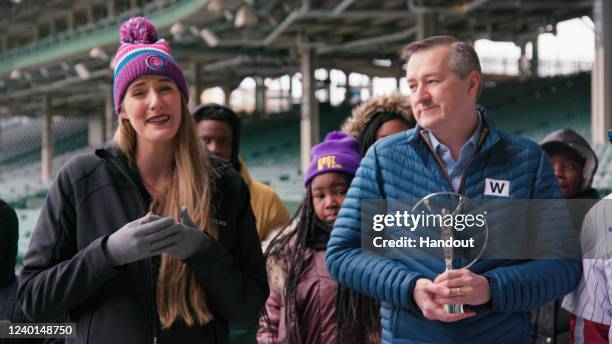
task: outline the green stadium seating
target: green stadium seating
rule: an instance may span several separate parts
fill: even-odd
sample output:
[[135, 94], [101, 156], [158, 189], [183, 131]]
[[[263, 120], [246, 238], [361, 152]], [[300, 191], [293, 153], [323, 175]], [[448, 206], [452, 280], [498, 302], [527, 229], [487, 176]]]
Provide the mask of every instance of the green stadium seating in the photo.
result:
[[[9, 171], [18, 167], [39, 162], [41, 158], [41, 150], [42, 124], [40, 118], [19, 117], [0, 121], [0, 126], [1, 140], [3, 149], [0, 152], [0, 163], [3, 172]], [[54, 144], [54, 155], [58, 155], [88, 146], [88, 126], [86, 118], [76, 117], [71, 117], [67, 118], [55, 118], [52, 125]]]
[[[567, 127], [574, 129], [590, 141], [590, 73], [582, 73], [577, 75], [546, 78], [499, 82], [485, 89], [479, 101], [488, 108], [497, 128], [538, 141], [550, 132]], [[298, 201], [303, 193], [300, 170], [299, 131], [299, 112], [277, 114], [269, 119], [244, 119], [244, 128], [241, 140], [241, 154], [247, 163], [253, 177], [275, 188], [284, 200]], [[605, 190], [612, 188], [612, 148], [609, 144], [594, 147], [601, 163], [594, 181], [594, 186]], [[346, 107], [334, 108], [325, 105], [321, 105], [320, 126], [321, 138], [329, 131], [338, 129], [352, 109]]]
[[[479, 102], [488, 108], [496, 125], [499, 129], [522, 135], [537, 141], [552, 131], [566, 127], [573, 128], [589, 140], [590, 136], [590, 74], [522, 81], [505, 81], [485, 89]], [[300, 166], [300, 115], [298, 111], [270, 115], [266, 118], [258, 115], [243, 117], [243, 128], [241, 138], [241, 155], [246, 162], [253, 178], [271, 186], [280, 196], [293, 214], [303, 197], [304, 189]], [[3, 143], [10, 139], [12, 149], [0, 151], [0, 159], [6, 166], [0, 175], [0, 193], [4, 199], [7, 193], [18, 207], [38, 208], [47, 188], [40, 181], [40, 129], [40, 124], [25, 125], [30, 129], [20, 129], [24, 123], [1, 122], [3, 134]], [[53, 130], [56, 141], [54, 167], [57, 168], [75, 154], [67, 152], [87, 145], [87, 124], [75, 122], [64, 126], [54, 122]], [[592, 146], [599, 159], [599, 167], [593, 184], [603, 195], [612, 192], [612, 144], [599, 144]], [[320, 114], [320, 138], [332, 130], [337, 130], [352, 110], [347, 107], [332, 107], [322, 103]], [[39, 210], [18, 209], [22, 222], [20, 240], [20, 258], [25, 250]], [[9, 173], [5, 173], [8, 165]]]

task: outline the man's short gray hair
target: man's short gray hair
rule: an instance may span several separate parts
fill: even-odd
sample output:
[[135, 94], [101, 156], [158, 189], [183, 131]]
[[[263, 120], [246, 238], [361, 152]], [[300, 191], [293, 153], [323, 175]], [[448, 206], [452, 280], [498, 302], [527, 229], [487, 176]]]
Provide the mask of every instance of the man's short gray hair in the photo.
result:
[[[462, 79], [468, 76], [472, 71], [476, 71], [480, 74], [482, 73], [479, 58], [473, 46], [469, 43], [452, 36], [433, 36], [422, 40], [413, 42], [400, 49], [399, 54], [400, 58], [408, 62], [414, 53], [421, 51], [428, 50], [434, 47], [441, 46], [449, 46], [453, 49], [449, 67]], [[478, 95], [480, 95], [482, 88], [482, 81], [479, 90]]]

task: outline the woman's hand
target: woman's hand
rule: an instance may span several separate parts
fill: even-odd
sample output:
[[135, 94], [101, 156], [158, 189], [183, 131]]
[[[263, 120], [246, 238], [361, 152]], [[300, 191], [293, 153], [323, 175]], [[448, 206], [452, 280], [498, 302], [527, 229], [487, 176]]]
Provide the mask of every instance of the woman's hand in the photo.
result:
[[142, 217], [125, 225], [110, 236], [106, 241], [105, 248], [108, 257], [112, 265], [119, 266], [131, 263], [142, 259], [161, 254], [167, 247], [177, 242], [181, 237], [179, 229], [174, 227], [174, 220], [171, 218], [162, 218], [150, 213]]
[[191, 256], [201, 249], [205, 249], [209, 247], [212, 239], [205, 233], [197, 229], [197, 227], [192, 220], [189, 215], [186, 208], [181, 208], [181, 223], [175, 224], [173, 227], [177, 229], [178, 233], [180, 233], [180, 239], [173, 244], [167, 247], [164, 252], [180, 260], [184, 260]]

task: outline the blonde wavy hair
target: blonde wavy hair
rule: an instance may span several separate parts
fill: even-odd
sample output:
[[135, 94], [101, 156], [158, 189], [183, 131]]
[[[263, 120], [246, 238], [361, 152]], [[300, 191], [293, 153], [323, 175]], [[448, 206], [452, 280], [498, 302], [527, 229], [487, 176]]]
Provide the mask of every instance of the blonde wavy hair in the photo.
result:
[[347, 118], [341, 127], [342, 131], [357, 139], [361, 136], [370, 122], [380, 113], [395, 113], [403, 117], [412, 128], [416, 123], [412, 110], [409, 97], [394, 91], [391, 95], [375, 97], [369, 99], [361, 105], [353, 110], [351, 116]]
[[[186, 207], [195, 224], [202, 230], [216, 239], [219, 235], [210, 214], [212, 169], [208, 164], [205, 152], [196, 132], [196, 125], [186, 105], [186, 100], [182, 97], [182, 106], [181, 123], [173, 141], [175, 155], [171, 172], [165, 185], [151, 203], [151, 211], [160, 216], [169, 216], [180, 222], [180, 208]], [[163, 329], [168, 328], [179, 318], [191, 327], [194, 323], [205, 325], [214, 318], [207, 304], [205, 293], [197, 280], [194, 272], [190, 271], [185, 263], [167, 254], [163, 254], [158, 277], [157, 294], [157, 309]], [[112, 140], [135, 167], [137, 143], [137, 134], [129, 120], [120, 118], [118, 127]]]

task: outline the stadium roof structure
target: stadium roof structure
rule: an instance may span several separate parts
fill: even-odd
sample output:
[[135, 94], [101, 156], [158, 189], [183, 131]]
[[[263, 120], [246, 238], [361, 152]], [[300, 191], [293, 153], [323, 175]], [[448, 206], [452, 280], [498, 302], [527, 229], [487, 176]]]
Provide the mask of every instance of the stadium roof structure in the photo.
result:
[[315, 57], [314, 67], [356, 72], [374, 76], [403, 76], [402, 63], [397, 56], [397, 48], [421, 36], [431, 34], [449, 34], [472, 40], [483, 38], [499, 41], [511, 41], [522, 44], [535, 39], [539, 33], [555, 30], [556, 23], [571, 18], [593, 15], [593, 1], [558, 0], [462, 0], [306, 0], [302, 1], [214, 0], [121, 0], [103, 1], [51, 0], [47, 1], [25, 0], [0, 0], [0, 116], [38, 115], [44, 106], [36, 97], [47, 94], [53, 114], [86, 114], [104, 111], [104, 94], [108, 94], [112, 78], [111, 60], [118, 43], [118, 28], [122, 22], [132, 16], [143, 15], [154, 21], [161, 36], [170, 40], [174, 55], [186, 72], [189, 82], [202, 89], [217, 86], [233, 89], [248, 76], [274, 77], [299, 71], [301, 58], [306, 50]]

